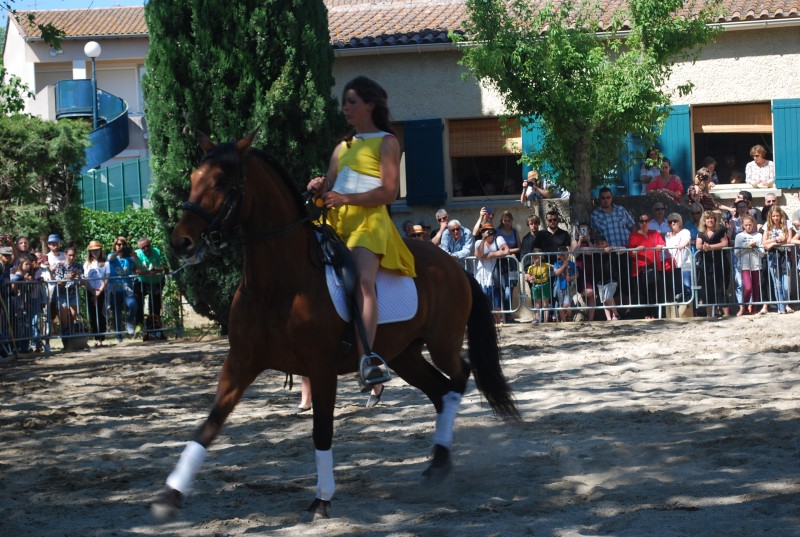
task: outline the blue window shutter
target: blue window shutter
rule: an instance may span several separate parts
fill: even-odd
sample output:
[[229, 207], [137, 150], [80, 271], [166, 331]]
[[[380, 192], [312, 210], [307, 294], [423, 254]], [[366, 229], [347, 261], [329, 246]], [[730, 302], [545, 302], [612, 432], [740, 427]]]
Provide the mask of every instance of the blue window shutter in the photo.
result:
[[[523, 154], [527, 153], [533, 150], [539, 150], [543, 143], [542, 141], [543, 133], [538, 121], [529, 126], [522, 126], [521, 130], [522, 148]], [[551, 167], [545, 162], [543, 169], [537, 170], [540, 176], [551, 179], [554, 173]], [[523, 165], [522, 170], [522, 176], [523, 180], [527, 178], [527, 174], [532, 168], [528, 165]]]
[[444, 124], [442, 119], [404, 121], [405, 160], [406, 170], [406, 205], [442, 205], [446, 199], [446, 195], [444, 175], [444, 157], [443, 134]]
[[781, 188], [800, 188], [800, 99], [775, 99], [772, 104], [773, 120], [773, 154], [776, 170], [776, 187]]
[[689, 105], [677, 105], [670, 107], [670, 112], [660, 136], [657, 144], [662, 152], [670, 161], [673, 172], [680, 177], [684, 185], [684, 189], [691, 185], [694, 174], [691, 151], [691, 142], [692, 134]]

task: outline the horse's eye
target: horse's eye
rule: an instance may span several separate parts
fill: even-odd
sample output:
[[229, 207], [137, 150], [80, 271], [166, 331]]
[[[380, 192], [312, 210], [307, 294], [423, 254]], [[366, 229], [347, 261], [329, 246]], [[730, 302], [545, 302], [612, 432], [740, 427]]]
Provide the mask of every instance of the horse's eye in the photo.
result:
[[228, 187], [229, 182], [227, 176], [223, 175], [221, 175], [217, 177], [214, 188], [215, 190], [220, 191]]

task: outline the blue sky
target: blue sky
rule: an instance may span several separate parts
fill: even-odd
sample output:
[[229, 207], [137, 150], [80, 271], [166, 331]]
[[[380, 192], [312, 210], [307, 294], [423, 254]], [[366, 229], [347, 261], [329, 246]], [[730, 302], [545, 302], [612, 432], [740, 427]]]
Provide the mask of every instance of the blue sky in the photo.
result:
[[[15, 10], [41, 10], [64, 9], [76, 9], [121, 6], [130, 6], [143, 5], [145, 0], [9, 0]], [[6, 13], [4, 10], [0, 16], [0, 26], [6, 27]]]

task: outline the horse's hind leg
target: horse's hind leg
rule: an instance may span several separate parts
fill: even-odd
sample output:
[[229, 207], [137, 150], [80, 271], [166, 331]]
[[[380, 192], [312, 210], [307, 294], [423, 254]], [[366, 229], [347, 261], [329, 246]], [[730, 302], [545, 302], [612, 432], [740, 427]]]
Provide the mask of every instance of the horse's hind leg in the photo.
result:
[[470, 370], [468, 364], [456, 353], [453, 358], [452, 376], [448, 378], [422, 357], [422, 345], [415, 343], [391, 362], [391, 366], [400, 377], [410, 384], [422, 390], [433, 403], [437, 411], [436, 426], [433, 441], [433, 458], [431, 464], [423, 473], [423, 482], [435, 483], [441, 480], [449, 473], [451, 466], [450, 454], [452, 447], [454, 422], [460, 406], [462, 396], [465, 390]]
[[175, 468], [167, 479], [165, 489], [156, 501], [151, 504], [151, 511], [158, 520], [164, 521], [177, 518], [185, 496], [189, 491], [195, 475], [204, 461], [207, 448], [219, 433], [225, 421], [241, 398], [245, 390], [255, 379], [258, 373], [242, 365], [239, 360], [234, 360], [230, 354], [225, 361], [219, 378], [216, 396], [208, 417], [198, 430], [194, 439], [187, 444]]

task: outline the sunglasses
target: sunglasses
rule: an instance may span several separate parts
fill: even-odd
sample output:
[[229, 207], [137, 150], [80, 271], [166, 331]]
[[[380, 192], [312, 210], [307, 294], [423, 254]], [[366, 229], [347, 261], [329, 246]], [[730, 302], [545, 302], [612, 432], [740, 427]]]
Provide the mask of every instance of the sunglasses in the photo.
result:
[[548, 217], [547, 222], [558, 222], [558, 218], [549, 218]]
[[437, 221], [442, 222], [446, 222], [450, 219], [447, 217], [439, 217], [441, 218], [437, 218]]
[[670, 224], [676, 224], [679, 222], [676, 220], [671, 220], [667, 222]]
[[654, 210], [658, 211], [662, 211], [666, 209], [663, 207], [654, 207]]

